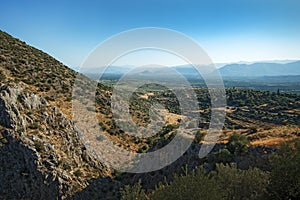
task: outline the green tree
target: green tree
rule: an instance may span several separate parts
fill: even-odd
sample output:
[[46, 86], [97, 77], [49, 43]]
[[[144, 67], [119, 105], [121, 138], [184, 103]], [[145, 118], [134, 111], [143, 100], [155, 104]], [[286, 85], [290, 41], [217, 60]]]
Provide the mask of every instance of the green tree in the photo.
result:
[[233, 158], [232, 154], [227, 150], [229, 149], [224, 148], [226, 149], [221, 149], [216, 153], [214, 155], [214, 162], [217, 163], [222, 163], [224, 164], [232, 162]]
[[237, 168], [235, 164], [229, 165], [217, 164], [217, 166], [215, 178], [218, 184], [226, 194], [226, 199], [245, 200], [252, 200], [263, 199], [266, 192], [266, 187], [268, 183], [269, 174], [260, 170], [256, 168], [251, 168], [247, 170], [241, 170]]
[[292, 199], [290, 200], [296, 199], [300, 199], [300, 144], [300, 140], [298, 139], [289, 142], [283, 143], [277, 153], [276, 153], [271, 157], [271, 161], [273, 168], [270, 175], [270, 182], [268, 190], [269, 199], [287, 199], [285, 200]]

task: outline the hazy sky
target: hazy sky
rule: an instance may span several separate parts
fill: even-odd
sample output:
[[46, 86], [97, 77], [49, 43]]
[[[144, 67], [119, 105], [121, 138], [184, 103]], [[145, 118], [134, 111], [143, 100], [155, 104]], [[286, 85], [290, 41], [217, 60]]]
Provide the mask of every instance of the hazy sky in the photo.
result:
[[19, 1], [9, 0], [0, 0], [0, 28], [27, 43], [45, 51], [64, 63], [71, 67], [78, 67], [94, 47], [101, 42], [111, 36], [125, 30], [142, 27], [160, 27], [169, 28], [181, 32], [194, 39], [203, 47], [214, 62], [228, 62], [243, 61], [293, 59], [300, 59], [300, 0], [211, 0], [207, 1], [195, 0], [191, 1], [183, 0], [136, 0], [118, 1], [114, 0], [81, 2], [64, 0], [56, 1], [52, 0], [48, 1], [30, 0]]

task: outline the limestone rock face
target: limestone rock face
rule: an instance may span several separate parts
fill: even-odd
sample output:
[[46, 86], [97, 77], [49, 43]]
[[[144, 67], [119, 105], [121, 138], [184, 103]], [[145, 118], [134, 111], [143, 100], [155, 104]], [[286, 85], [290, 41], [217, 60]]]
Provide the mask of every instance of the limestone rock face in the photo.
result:
[[23, 91], [18, 85], [9, 86], [0, 84], [0, 184], [0, 190], [1, 198], [8, 199], [64, 199], [71, 196], [75, 193], [88, 186], [89, 180], [94, 177], [105, 176], [109, 175], [110, 171], [103, 166], [88, 153], [80, 140], [78, 133], [74, 127], [73, 123], [69, 120], [55, 107], [50, 106], [45, 99], [27, 91]]
[[19, 89], [12, 89], [2, 85], [0, 88], [1, 91], [0, 96], [0, 124], [5, 127], [8, 128], [18, 129], [20, 127], [25, 127], [24, 121], [22, 117], [21, 116], [16, 104], [19, 91], [17, 90]]

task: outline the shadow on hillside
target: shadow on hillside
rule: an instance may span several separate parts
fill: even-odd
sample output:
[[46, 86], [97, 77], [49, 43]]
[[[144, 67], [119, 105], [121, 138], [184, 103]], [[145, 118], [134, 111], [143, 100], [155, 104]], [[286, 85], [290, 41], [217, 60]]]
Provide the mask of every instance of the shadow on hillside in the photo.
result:
[[[49, 176], [46, 178], [44, 174], [37, 170], [37, 163], [38, 159], [35, 152], [20, 142], [8, 137], [8, 141], [4, 144], [0, 145], [0, 199], [59, 199], [59, 192], [58, 181], [56, 180], [52, 181], [53, 177]], [[5, 130], [3, 135], [9, 135], [9, 132]]]
[[109, 200], [116, 199], [120, 199], [120, 197], [119, 190], [122, 184], [118, 181], [114, 180], [109, 177], [104, 177], [106, 178], [100, 178], [96, 179], [87, 187], [73, 196], [68, 199], [76, 200], [91, 199], [104, 199], [102, 200], [111, 199]]
[[[174, 174], [185, 174], [191, 171], [200, 166], [202, 166], [208, 171], [212, 170], [215, 163], [212, 159], [213, 154], [226, 147], [224, 144], [216, 144], [213, 149], [211, 153], [206, 157], [202, 159], [199, 159], [198, 155], [201, 145], [199, 144], [193, 144], [183, 156], [170, 165], [163, 168], [159, 170], [147, 173], [133, 174], [125, 173], [117, 175], [114, 179], [108, 178], [99, 178], [95, 180], [86, 188], [69, 199], [119, 199], [120, 195], [119, 190], [126, 185], [135, 185], [140, 179], [144, 189], [149, 192], [155, 188], [159, 182], [163, 182], [166, 180], [170, 181], [174, 179]], [[265, 170], [270, 170], [270, 164], [269, 166], [268, 156], [275, 150], [267, 147], [256, 146], [258, 147], [249, 147], [248, 152], [242, 155], [238, 155], [234, 156], [231, 162], [236, 163], [238, 168], [243, 169], [247, 169], [251, 167], [256, 167]]]

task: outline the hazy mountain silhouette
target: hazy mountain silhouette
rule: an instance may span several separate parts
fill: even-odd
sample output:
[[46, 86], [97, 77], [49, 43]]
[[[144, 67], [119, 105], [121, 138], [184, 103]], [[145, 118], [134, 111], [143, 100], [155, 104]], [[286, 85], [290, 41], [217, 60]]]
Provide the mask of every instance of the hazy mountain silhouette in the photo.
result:
[[222, 76], [240, 77], [240, 76], [244, 77], [263, 76], [279, 76], [296, 75], [300, 75], [300, 60], [295, 62], [285, 64], [271, 63], [264, 63], [244, 64], [230, 64], [225, 66], [220, 69], [219, 69]]

